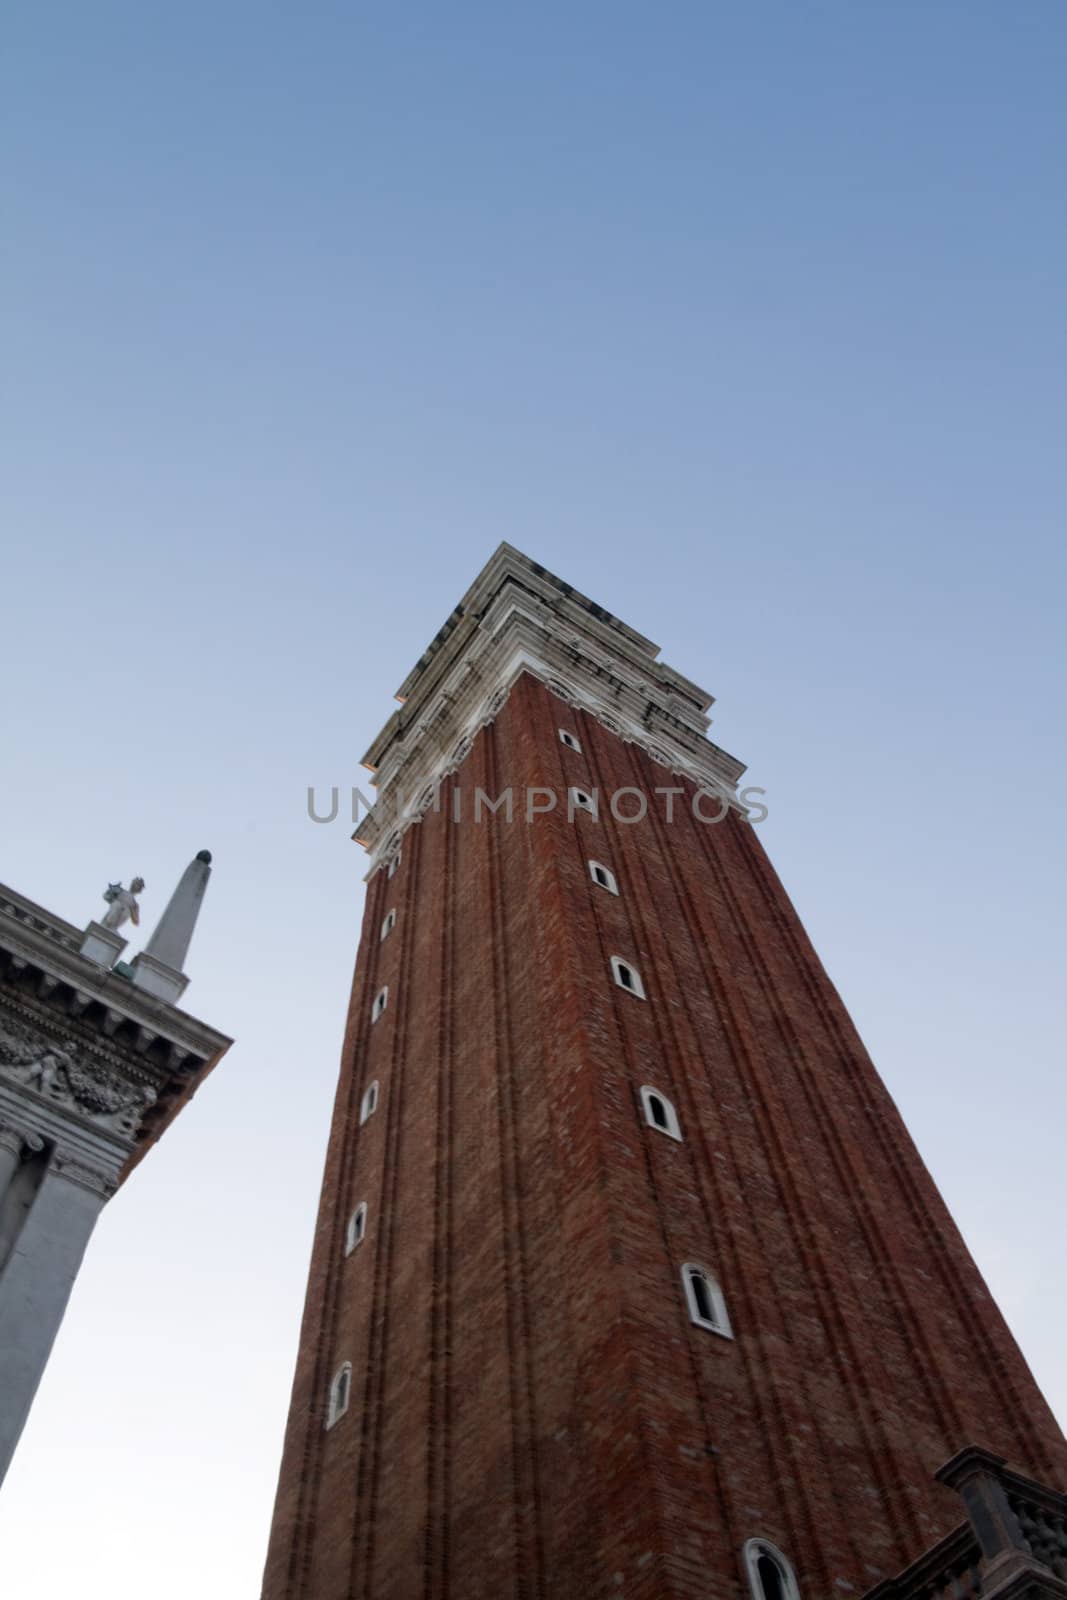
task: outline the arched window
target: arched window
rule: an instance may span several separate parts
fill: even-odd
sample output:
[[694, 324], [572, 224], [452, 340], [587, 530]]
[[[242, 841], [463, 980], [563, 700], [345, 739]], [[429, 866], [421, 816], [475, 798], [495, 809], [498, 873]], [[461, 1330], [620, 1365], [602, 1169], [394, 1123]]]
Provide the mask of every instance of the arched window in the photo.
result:
[[638, 998], [645, 999], [646, 995], [640, 975], [635, 967], [618, 956], [610, 957], [613, 976], [617, 985]]
[[345, 1362], [337, 1371], [331, 1380], [325, 1428], [330, 1429], [348, 1409], [351, 1387], [351, 1362]]
[[619, 893], [617, 881], [610, 869], [598, 862], [590, 860], [588, 864], [591, 877], [594, 883], [615, 895]]
[[778, 1548], [767, 1540], [755, 1538], [746, 1542], [743, 1552], [746, 1574], [753, 1600], [800, 1600], [800, 1593], [791, 1564]]
[[395, 908], [388, 911], [382, 922], [380, 932], [380, 939], [383, 940], [390, 934], [396, 922], [397, 914]]
[[360, 1125], [364, 1124], [377, 1109], [379, 1097], [379, 1085], [376, 1079], [367, 1088], [362, 1098], [360, 1110]]
[[388, 984], [379, 991], [373, 1002], [371, 1013], [371, 1022], [374, 1023], [380, 1018], [386, 1008], [388, 1001]]
[[679, 1141], [682, 1137], [678, 1118], [673, 1105], [662, 1092], [646, 1085], [639, 1089], [647, 1123], [658, 1130]]
[[362, 1202], [349, 1218], [346, 1231], [345, 1254], [351, 1254], [362, 1241], [365, 1235], [368, 1209], [367, 1202]]
[[582, 750], [580, 742], [575, 735], [560, 727], [559, 732], [559, 739], [566, 747], [580, 754]]
[[401, 863], [401, 850], [399, 845], [388, 861], [387, 873], [387, 877], [391, 879], [395, 874]]
[[597, 804], [595, 796], [577, 787], [573, 787], [568, 790], [568, 820], [573, 821], [577, 811], [585, 811], [597, 819]]
[[717, 1280], [712, 1273], [700, 1265], [688, 1263], [682, 1267], [682, 1279], [691, 1320], [697, 1325], [727, 1338], [733, 1338], [730, 1322], [723, 1295]]

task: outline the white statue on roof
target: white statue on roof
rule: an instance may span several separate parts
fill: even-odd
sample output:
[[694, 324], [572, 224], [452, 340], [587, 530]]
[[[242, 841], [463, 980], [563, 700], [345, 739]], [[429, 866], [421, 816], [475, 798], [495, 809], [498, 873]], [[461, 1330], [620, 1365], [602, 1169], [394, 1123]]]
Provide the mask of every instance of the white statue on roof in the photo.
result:
[[139, 925], [140, 917], [136, 895], [143, 891], [145, 884], [143, 878], [138, 876], [133, 878], [128, 889], [124, 888], [121, 882], [109, 884], [103, 896], [110, 906], [102, 921], [102, 926], [112, 930], [119, 930], [128, 919], [135, 926]]

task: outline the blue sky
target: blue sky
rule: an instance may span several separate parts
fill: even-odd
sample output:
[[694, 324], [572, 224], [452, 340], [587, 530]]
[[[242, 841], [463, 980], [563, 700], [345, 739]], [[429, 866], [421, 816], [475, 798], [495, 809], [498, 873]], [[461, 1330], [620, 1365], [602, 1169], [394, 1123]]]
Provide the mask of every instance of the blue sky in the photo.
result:
[[666, 659], [717, 695], [713, 733], [769, 792], [763, 839], [1051, 1400], [1066, 1417], [1062, 1057], [1064, 418], [1064, 10], [1058, 3], [865, 3], [432, 5], [38, 4], [8, 18], [5, 48], [3, 514], [5, 533], [3, 879], [80, 924], [98, 911], [107, 879], [143, 872], [149, 926], [193, 853], [209, 846], [217, 864], [190, 964], [189, 1008], [239, 1040], [216, 1076], [103, 1218], [0, 1508], [6, 1574], [49, 1595], [76, 1581], [84, 1600], [134, 1600], [151, 1566], [154, 1599], [255, 1600], [265, 1544], [362, 891], [363, 856], [343, 829], [306, 820], [306, 785], [348, 784], [411, 664], [502, 537], [662, 643]]

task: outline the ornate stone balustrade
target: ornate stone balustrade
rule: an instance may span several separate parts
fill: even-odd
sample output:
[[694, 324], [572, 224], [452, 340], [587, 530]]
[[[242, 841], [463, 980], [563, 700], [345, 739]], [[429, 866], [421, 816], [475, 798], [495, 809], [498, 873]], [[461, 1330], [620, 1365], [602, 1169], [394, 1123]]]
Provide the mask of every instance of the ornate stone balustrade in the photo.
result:
[[1008, 1469], [1002, 1457], [972, 1446], [959, 1453], [937, 1473], [937, 1480], [959, 1493], [969, 1519], [894, 1579], [882, 1582], [865, 1596], [865, 1600], [1067, 1600], [1067, 1496]]

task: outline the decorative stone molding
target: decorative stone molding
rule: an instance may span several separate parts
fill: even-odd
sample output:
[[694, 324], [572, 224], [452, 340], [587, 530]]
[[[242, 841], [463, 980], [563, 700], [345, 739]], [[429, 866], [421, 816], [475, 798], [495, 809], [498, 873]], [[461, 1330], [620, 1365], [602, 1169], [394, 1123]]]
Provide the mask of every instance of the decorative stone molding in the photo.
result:
[[225, 1036], [132, 981], [122, 966], [113, 970], [83, 955], [84, 933], [5, 886], [0, 886], [0, 1016], [6, 1029], [6, 1050], [0, 1047], [0, 1087], [18, 1094], [23, 1107], [8, 1119], [21, 1127], [36, 1126], [55, 1139], [76, 1120], [88, 1133], [122, 1145], [127, 1172], [164, 1131], [230, 1043]]
[[104, 1170], [58, 1153], [52, 1164], [54, 1171], [66, 1180], [106, 1199], [110, 1198], [116, 1192], [118, 1185], [118, 1173], [114, 1170]]
[[379, 801], [354, 834], [371, 851], [371, 874], [394, 852], [400, 834], [419, 817], [419, 795], [459, 766], [479, 730], [494, 720], [522, 671], [534, 675], [565, 703], [592, 716], [619, 737], [644, 749], [659, 765], [738, 804], [735, 787], [745, 767], [705, 737], [711, 696], [657, 659], [658, 647], [507, 545], [502, 544], [400, 690], [401, 704], [363, 759], [374, 775]]
[[869, 1590], [863, 1600], [1067, 1600], [1067, 1495], [1008, 1469], [1003, 1458], [973, 1445], [959, 1452], [934, 1475], [940, 1482], [960, 1495], [968, 1519], [900, 1574]]
[[83, 936], [82, 931], [56, 917], [47, 914], [11, 891], [0, 886], [0, 915], [7, 916], [27, 929], [70, 952], [77, 952]]
[[21, 1152], [26, 1139], [20, 1129], [13, 1124], [6, 1121], [0, 1120], [0, 1149], [4, 1149], [18, 1156]]
[[0, 1013], [0, 1075], [32, 1091], [49, 1103], [70, 1109], [126, 1139], [134, 1139], [143, 1116], [158, 1096], [149, 1084], [134, 1084], [113, 1065], [72, 1049], [69, 1041], [59, 1042], [5, 1013]]
[[38, 995], [42, 981], [47, 979], [48, 1009], [57, 1014], [62, 1028], [68, 1017], [78, 1017], [102, 1004], [106, 1015], [102, 1024], [98, 1017], [89, 1024], [95, 1034], [102, 1026], [115, 1032], [132, 1022], [149, 1033], [157, 1049], [165, 1043], [167, 1048], [180, 1047], [199, 1064], [224, 1050], [230, 1041], [164, 999], [133, 985], [128, 977], [85, 959], [79, 948], [85, 934], [56, 919], [52, 929], [47, 913], [0, 885], [0, 988], [6, 974], [16, 983], [31, 984]]

